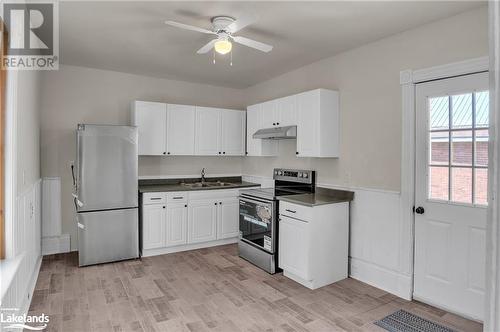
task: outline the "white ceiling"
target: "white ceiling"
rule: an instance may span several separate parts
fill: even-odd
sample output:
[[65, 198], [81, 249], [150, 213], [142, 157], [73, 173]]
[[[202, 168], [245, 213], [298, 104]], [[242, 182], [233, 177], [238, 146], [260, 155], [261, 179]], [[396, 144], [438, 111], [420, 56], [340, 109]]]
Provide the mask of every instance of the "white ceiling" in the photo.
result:
[[[291, 70], [361, 45], [417, 26], [460, 13], [485, 4], [477, 1], [437, 2], [424, 1], [392, 2], [369, 1], [365, 2], [198, 2], [82, 2], [60, 2], [60, 51], [62, 63], [126, 72], [150, 76], [238, 88], [244, 88], [269, 79]], [[220, 15], [227, 15], [237, 18], [247, 13], [259, 16], [259, 22], [242, 30], [237, 34], [274, 45], [274, 49], [267, 54], [236, 44], [233, 49], [233, 67], [229, 66], [228, 56], [217, 58], [216, 65], [212, 64], [212, 53], [199, 56], [195, 51], [210, 40], [211, 36], [166, 26], [163, 22], [169, 19], [210, 29], [210, 17]]]

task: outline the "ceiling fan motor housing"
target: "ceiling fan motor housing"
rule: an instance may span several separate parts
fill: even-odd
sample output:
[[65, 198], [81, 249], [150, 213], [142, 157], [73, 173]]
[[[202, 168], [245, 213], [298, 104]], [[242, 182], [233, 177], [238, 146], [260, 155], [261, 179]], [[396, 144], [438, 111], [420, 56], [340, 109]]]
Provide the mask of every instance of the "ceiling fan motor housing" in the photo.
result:
[[215, 32], [224, 32], [228, 33], [229, 31], [226, 30], [227, 26], [234, 22], [235, 20], [234, 18], [227, 16], [216, 16], [211, 19], [212, 24]]

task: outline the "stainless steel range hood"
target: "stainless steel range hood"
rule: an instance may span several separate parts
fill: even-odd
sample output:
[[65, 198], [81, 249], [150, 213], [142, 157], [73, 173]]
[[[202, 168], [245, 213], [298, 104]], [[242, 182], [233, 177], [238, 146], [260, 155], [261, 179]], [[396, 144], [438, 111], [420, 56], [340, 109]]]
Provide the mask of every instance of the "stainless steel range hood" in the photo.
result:
[[295, 139], [297, 134], [297, 126], [285, 126], [281, 127], [277, 127], [261, 129], [257, 131], [253, 134], [253, 138], [260, 139]]

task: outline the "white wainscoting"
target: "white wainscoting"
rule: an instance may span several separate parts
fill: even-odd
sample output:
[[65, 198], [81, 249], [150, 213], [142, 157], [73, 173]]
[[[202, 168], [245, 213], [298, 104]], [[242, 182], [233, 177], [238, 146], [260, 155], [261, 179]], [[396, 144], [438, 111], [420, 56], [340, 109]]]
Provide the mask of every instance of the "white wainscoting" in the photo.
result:
[[62, 226], [61, 217], [61, 179], [58, 177], [44, 177], [42, 180], [42, 255], [46, 255], [66, 252], [70, 252], [70, 238], [69, 234], [62, 234], [61, 230]]
[[[317, 183], [317, 186], [334, 189], [349, 190], [355, 192], [354, 199], [350, 206], [350, 277], [354, 278], [403, 298], [411, 300], [412, 288], [412, 277], [407, 271], [407, 259], [404, 255], [405, 235], [401, 230], [401, 224], [400, 202], [401, 196], [399, 192], [355, 187], [348, 188], [325, 183]], [[273, 182], [272, 178], [265, 177], [244, 175], [243, 180], [252, 182], [261, 183], [263, 187], [270, 187]]]
[[41, 262], [41, 182], [40, 179], [27, 190], [19, 195], [16, 200], [17, 210], [12, 234], [14, 245], [13, 257], [9, 258], [1, 263], [2, 267], [0, 271], [2, 280], [0, 287], [0, 299], [2, 309], [9, 308], [19, 308], [19, 314], [27, 313], [31, 300], [38, 275]]

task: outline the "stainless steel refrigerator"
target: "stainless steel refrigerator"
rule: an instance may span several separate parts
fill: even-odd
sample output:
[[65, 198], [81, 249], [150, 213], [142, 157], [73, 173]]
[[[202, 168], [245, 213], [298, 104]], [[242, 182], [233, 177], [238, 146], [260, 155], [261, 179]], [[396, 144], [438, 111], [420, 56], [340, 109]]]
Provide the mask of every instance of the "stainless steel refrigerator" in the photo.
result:
[[136, 127], [122, 126], [98, 125], [79, 124], [76, 131], [77, 141], [77, 151], [76, 168], [73, 173], [75, 189], [74, 200], [77, 213], [79, 264], [81, 266], [135, 258], [139, 257], [138, 202], [138, 149], [137, 145], [138, 135]]

